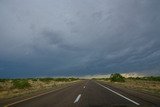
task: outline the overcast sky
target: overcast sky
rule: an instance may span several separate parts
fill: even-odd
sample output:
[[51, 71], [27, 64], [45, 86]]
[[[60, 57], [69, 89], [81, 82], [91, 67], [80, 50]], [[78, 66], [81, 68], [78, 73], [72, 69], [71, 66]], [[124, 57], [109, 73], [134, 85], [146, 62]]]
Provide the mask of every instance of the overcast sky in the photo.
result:
[[142, 72], [152, 74], [160, 74], [160, 0], [0, 0], [0, 77], [21, 77], [56, 76], [79, 76], [101, 74], [108, 74], [116, 72], [122, 73], [127, 72]]

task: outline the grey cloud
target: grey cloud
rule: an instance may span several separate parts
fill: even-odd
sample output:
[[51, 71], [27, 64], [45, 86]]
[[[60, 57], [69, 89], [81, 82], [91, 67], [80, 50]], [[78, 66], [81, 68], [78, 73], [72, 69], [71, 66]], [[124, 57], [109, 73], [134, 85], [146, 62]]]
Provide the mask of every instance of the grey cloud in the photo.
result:
[[42, 31], [43, 38], [42, 36], [42, 38], [47, 40], [47, 42], [51, 44], [56, 44], [54, 45], [62, 43], [64, 41], [60, 34], [56, 33], [58, 32], [51, 31], [47, 31], [46, 30]]
[[67, 51], [74, 51], [81, 50], [80, 47], [77, 47], [69, 43], [68, 42], [64, 37], [64, 36], [63, 32], [54, 31], [50, 30], [45, 30], [41, 32], [42, 37], [39, 39], [47, 40], [45, 41], [46, 43], [47, 44], [51, 46], [55, 45], [58, 49], [59, 48], [63, 49]]
[[160, 61], [157, 59], [160, 59], [160, 30], [159, 32], [160, 24], [160, 16], [159, 12], [160, 8], [159, 6], [160, 2], [157, 0], [152, 1], [150, 0], [136, 0], [132, 1], [124, 0], [109, 0], [103, 1], [89, 0], [73, 1], [75, 0], [67, 1], [64, 0], [60, 1], [55, 0], [37, 1], [33, 1], [29, 0], [24, 2], [23, 0], [7, 1], [2, 0], [0, 3], [0, 48], [1, 52], [0, 55], [0, 69], [0, 75], [7, 76], [14, 72], [21, 75], [21, 70], [28, 76], [37, 74], [38, 76], [45, 75], [78, 75], [99, 74], [103, 74], [115, 72], [129, 72], [133, 71], [140, 72], [150, 72], [152, 71], [156, 73], [160, 70]]

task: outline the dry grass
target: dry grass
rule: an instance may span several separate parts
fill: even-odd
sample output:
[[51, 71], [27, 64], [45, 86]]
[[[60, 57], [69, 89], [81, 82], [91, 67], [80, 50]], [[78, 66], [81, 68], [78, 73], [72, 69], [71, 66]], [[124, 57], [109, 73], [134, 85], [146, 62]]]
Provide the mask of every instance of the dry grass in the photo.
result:
[[38, 81], [28, 80], [28, 81], [31, 86], [32, 87], [22, 89], [14, 88], [13, 85], [12, 80], [7, 80], [9, 81], [1, 82], [0, 83], [0, 99], [11, 98], [16, 96], [20, 96], [21, 95], [30, 93], [42, 90], [51, 88], [55, 88], [71, 83], [75, 82], [73, 81], [63, 82], [53, 81], [45, 82], [37, 80]]
[[123, 83], [115, 82], [115, 83], [108, 81], [106, 81], [108, 84], [116, 86], [124, 87], [129, 89], [133, 89], [141, 92], [145, 92], [153, 94], [160, 96], [160, 81], [153, 81], [139, 80], [125, 79], [127, 80]]

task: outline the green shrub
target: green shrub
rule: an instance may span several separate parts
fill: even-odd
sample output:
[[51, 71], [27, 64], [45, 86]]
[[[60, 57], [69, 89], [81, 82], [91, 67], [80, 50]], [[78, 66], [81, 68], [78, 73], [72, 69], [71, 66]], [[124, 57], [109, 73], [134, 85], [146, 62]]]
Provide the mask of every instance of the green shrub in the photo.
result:
[[80, 78], [39, 78], [40, 81], [45, 82], [55, 81], [60, 82], [66, 82], [78, 80]]
[[118, 73], [114, 73], [116, 74], [111, 74], [110, 79], [112, 82], [125, 82], [125, 78], [121, 75]]
[[39, 78], [39, 81], [46, 82], [47, 83], [51, 81], [54, 81], [54, 78]]
[[27, 78], [27, 80], [36, 81], [38, 81], [38, 78]]
[[57, 82], [62, 81], [66, 81], [66, 79], [64, 78], [39, 78], [39, 80], [43, 82], [48, 82], [46, 83], [53, 81], [59, 81]]
[[160, 81], [160, 76], [151, 76], [147, 77], [129, 77], [128, 79], [136, 80], [140, 80], [153, 81]]
[[14, 79], [16, 80], [12, 80], [13, 86], [14, 88], [23, 89], [31, 87], [30, 82], [29, 84], [28, 80], [22, 79]]
[[54, 80], [58, 82], [65, 82], [72, 81], [68, 78], [55, 78]]
[[38, 79], [37, 78], [33, 78], [30, 80], [34, 81], [38, 81]]
[[4, 82], [8, 81], [8, 79], [0, 79], [0, 82]]
[[143, 78], [146, 80], [153, 81], [160, 81], [160, 77], [156, 76], [158, 77], [154, 76], [156, 77], [153, 76], [149, 76], [151, 77], [147, 77]]

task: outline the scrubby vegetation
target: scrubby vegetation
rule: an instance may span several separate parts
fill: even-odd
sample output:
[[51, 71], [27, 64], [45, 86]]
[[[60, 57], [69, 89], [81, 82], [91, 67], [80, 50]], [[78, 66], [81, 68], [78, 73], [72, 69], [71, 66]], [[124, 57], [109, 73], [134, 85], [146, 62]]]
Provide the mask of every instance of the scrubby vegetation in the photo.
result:
[[108, 82], [106, 83], [114, 86], [126, 88], [131, 89], [133, 89], [137, 91], [150, 93], [152, 94], [159, 95], [160, 97], [160, 76], [156, 76], [142, 77], [133, 77], [125, 78], [121, 76], [122, 75], [115, 73], [117, 74], [113, 74], [109, 77], [111, 78], [99, 78], [95, 80], [102, 80]]
[[109, 81], [111, 79], [109, 78], [91, 78], [94, 80], [102, 80]]
[[18, 84], [22, 82], [23, 83], [27, 83], [27, 81], [31, 80], [32, 81], [36, 81], [49, 82], [53, 81], [60, 82], [67, 82], [79, 80], [79, 78], [75, 78], [71, 77], [72, 78], [33, 78], [19, 79], [21, 78], [17, 79], [0, 79], [0, 82], [3, 82], [12, 81], [13, 84]]
[[14, 89], [15, 88], [22, 89], [31, 87], [30, 83], [27, 81], [29, 80], [23, 79], [16, 80], [16, 79], [12, 81]]
[[40, 81], [47, 82], [53, 81], [62, 82], [68, 82], [78, 80], [78, 78], [39, 78]]
[[21, 95], [24, 94], [33, 92], [42, 90], [46, 89], [57, 88], [62, 86], [71, 84], [75, 81], [79, 79], [77, 78], [27, 78], [23, 79], [22, 78], [18, 79], [0, 79], [0, 99], [4, 98], [8, 98]]
[[116, 82], [125, 82], [125, 80], [139, 80], [152, 81], [160, 81], [160, 76], [155, 76], [141, 77], [130, 77], [126, 78], [122, 76], [122, 75], [118, 73], [113, 73], [115, 74], [110, 74], [112, 75], [108, 78], [109, 77], [105, 78], [91, 78], [97, 80], [102, 80]]
[[8, 79], [0, 79], [0, 82], [4, 82], [10, 80]]
[[113, 74], [111, 74], [110, 78], [111, 82], [125, 82], [125, 78], [121, 75], [117, 73]]
[[134, 77], [136, 78], [132, 77], [127, 78], [129, 79], [136, 80], [141, 80], [154, 81], [160, 81], [160, 76], [150, 76], [148, 77]]
[[117, 83], [107, 82], [107, 83], [115, 86], [127, 88], [132, 90], [132, 89], [137, 91], [150, 93], [152, 94], [159, 95], [160, 97], [160, 81], [147, 79], [142, 78], [144, 79], [140, 78], [134, 78], [130, 79], [132, 78], [128, 78], [124, 80], [126, 81], [124, 82], [115, 82]]

